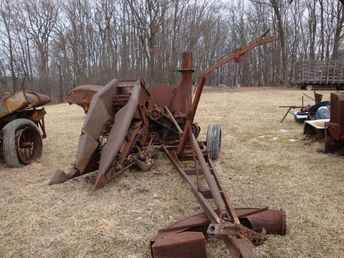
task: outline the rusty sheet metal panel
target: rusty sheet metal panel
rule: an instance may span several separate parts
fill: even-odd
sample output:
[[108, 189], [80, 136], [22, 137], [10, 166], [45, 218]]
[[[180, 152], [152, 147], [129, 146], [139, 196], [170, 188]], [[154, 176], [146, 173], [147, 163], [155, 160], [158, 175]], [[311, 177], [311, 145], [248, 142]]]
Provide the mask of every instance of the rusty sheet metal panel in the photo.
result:
[[84, 124], [82, 128], [82, 132], [80, 137], [75, 166], [79, 171], [83, 172], [87, 167], [90, 161], [92, 156], [99, 144], [98, 140], [104, 129], [105, 124], [115, 115], [113, 111], [112, 105], [112, 101], [117, 92], [117, 87], [119, 82], [117, 79], [113, 79], [102, 89], [96, 94], [92, 100], [89, 113], [86, 117]]
[[[91, 85], [81, 85], [71, 90], [65, 98], [65, 101], [70, 104], [76, 104], [82, 107], [83, 109], [86, 114], [89, 110], [92, 99], [98, 91], [102, 90], [105, 86], [97, 85], [93, 85], [89, 84]], [[121, 80], [117, 86], [118, 90], [118, 96], [115, 97], [114, 102], [114, 104], [121, 107], [127, 102], [128, 98], [129, 97], [126, 98], [120, 97], [129, 95], [136, 81], [132, 80]], [[124, 104], [120, 101], [119, 101], [115, 98], [117, 97], [124, 99], [125, 103]]]
[[72, 89], [65, 98], [65, 101], [70, 104], [76, 104], [82, 107], [86, 113], [88, 112], [92, 99], [97, 92], [101, 90], [104, 86], [96, 85], [82, 85]]
[[[96, 93], [104, 87], [103, 85], [98, 85], [88, 84], [86, 85], [81, 85], [74, 88], [69, 92], [72, 93], [78, 93], [78, 91], [87, 91], [91, 92]], [[66, 97], [70, 95], [69, 93]]]
[[38, 93], [39, 92], [31, 91], [24, 91], [24, 95], [25, 95], [29, 103], [29, 108], [35, 108], [40, 107], [49, 103], [50, 101], [50, 97], [46, 95]]
[[178, 72], [181, 72], [181, 79], [178, 85], [176, 86], [164, 84], [150, 88], [149, 91], [152, 97], [152, 101], [157, 104], [163, 107], [166, 106], [177, 116], [185, 116], [191, 111], [192, 107], [192, 75], [194, 71], [193, 69], [192, 54], [191, 52], [184, 52], [183, 54], [181, 67]]
[[141, 85], [139, 81], [138, 81], [132, 90], [132, 92], [128, 102], [125, 106], [118, 111], [115, 117], [113, 126], [112, 127], [107, 142], [103, 148], [101, 153], [101, 157], [98, 175], [96, 181], [96, 187], [102, 186], [104, 182], [104, 177], [111, 167], [124, 141], [126, 136], [128, 135], [128, 131], [138, 107], [141, 91]]
[[[118, 137], [116, 132], [117, 128], [107, 139], [112, 124], [116, 123], [116, 121], [121, 121], [118, 117], [122, 115], [126, 116], [128, 111], [130, 109], [126, 109], [131, 92], [133, 88], [139, 88], [135, 91], [140, 90], [140, 81], [124, 81], [120, 82], [116, 78], [102, 88], [92, 99], [90, 109], [86, 116], [79, 142], [76, 158], [73, 167], [71, 167], [67, 173], [61, 170], [57, 170], [50, 179], [49, 184], [55, 184], [62, 183], [70, 179], [95, 170], [100, 167], [100, 180], [107, 171], [106, 168], [104, 173], [102, 172], [106, 166], [107, 156], [115, 150], [111, 149], [109, 152], [103, 151], [107, 148], [105, 147], [109, 142], [110, 146], [114, 138]], [[100, 153], [99, 147], [101, 142], [106, 145], [101, 146], [102, 152]], [[125, 123], [118, 122], [118, 126], [123, 126]], [[119, 142], [122, 144], [124, 138], [122, 137]], [[136, 112], [137, 104], [134, 108], [134, 113]], [[125, 117], [122, 121], [125, 121], [128, 117]], [[125, 131], [127, 134], [128, 126]], [[98, 163], [101, 158], [100, 163], [98, 167]], [[131, 119], [129, 123], [130, 126]]]
[[40, 94], [34, 91], [20, 91], [11, 96], [7, 96], [2, 98], [0, 102], [0, 118], [4, 117], [12, 113], [22, 110], [26, 108], [30, 108], [39, 107], [44, 105], [50, 102], [50, 98], [46, 95]]
[[0, 118], [4, 117], [18, 110], [25, 108], [29, 104], [22, 91], [21, 91], [12, 96], [5, 97], [1, 102], [0, 105]]
[[344, 139], [344, 94], [338, 93], [331, 93], [331, 100], [330, 117], [330, 121], [328, 124], [328, 128], [327, 128], [329, 136], [333, 139], [337, 141], [340, 141]]
[[163, 107], [166, 106], [173, 112], [172, 107], [172, 102], [174, 97], [176, 93], [176, 89], [175, 86], [170, 85], [166, 84], [162, 84], [162, 85], [155, 86], [148, 89], [148, 90], [152, 97], [152, 101], [153, 103]]
[[204, 234], [201, 232], [172, 232], [161, 234], [159, 238], [152, 244], [151, 249], [153, 258], [189, 258], [207, 258], [206, 247], [206, 240]]
[[135, 86], [137, 84], [137, 80], [120, 80], [119, 84], [120, 94], [130, 94], [132, 90]]

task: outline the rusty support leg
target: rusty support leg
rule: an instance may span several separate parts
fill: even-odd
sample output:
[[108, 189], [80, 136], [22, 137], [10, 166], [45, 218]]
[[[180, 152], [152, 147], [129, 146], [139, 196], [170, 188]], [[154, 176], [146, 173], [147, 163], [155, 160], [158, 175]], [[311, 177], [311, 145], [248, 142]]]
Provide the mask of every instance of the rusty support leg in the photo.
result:
[[[193, 148], [196, 153], [197, 158], [200, 163], [202, 171], [209, 186], [210, 190], [215, 202], [217, 207], [220, 211], [224, 211], [226, 210], [226, 206], [220, 192], [220, 190], [214, 176], [211, 173], [208, 164], [207, 164], [202, 152], [199, 147], [198, 143], [195, 137], [192, 133], [190, 133], [191, 141]], [[233, 219], [235, 223], [240, 223], [238, 218], [235, 213], [234, 209], [231, 209], [230, 212]]]
[[197, 86], [196, 92], [194, 97], [192, 105], [193, 105], [192, 109], [191, 120], [193, 122], [198, 106], [203, 89], [206, 81], [206, 77], [204, 76], [202, 76]]
[[234, 208], [229, 201], [229, 197], [227, 193], [224, 191], [223, 190], [219, 180], [217, 176], [212, 162], [211, 159], [208, 159], [209, 164], [211, 169], [211, 173], [212, 173], [215, 179], [217, 185], [220, 191], [222, 198], [223, 199], [226, 206], [227, 210], [229, 210], [233, 219], [234, 222], [238, 224], [240, 223], [240, 222], [237, 216], [236, 212]]

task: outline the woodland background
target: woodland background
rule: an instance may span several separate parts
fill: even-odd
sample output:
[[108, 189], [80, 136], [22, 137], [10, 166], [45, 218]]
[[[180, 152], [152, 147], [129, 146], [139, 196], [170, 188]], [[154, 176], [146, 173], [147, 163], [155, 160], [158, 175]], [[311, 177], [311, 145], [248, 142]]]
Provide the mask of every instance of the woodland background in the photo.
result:
[[177, 70], [181, 53], [188, 50], [193, 52], [196, 73], [204, 70], [222, 55], [245, 44], [269, 29], [278, 36], [278, 40], [272, 44], [257, 48], [238, 63], [234, 63], [220, 69], [209, 81], [208, 85], [245, 86], [268, 86], [289, 85], [294, 75], [296, 63], [311, 60], [325, 62], [344, 62], [344, 0], [210, 0], [67, 0], [63, 1], [51, 0], [0, 0], [0, 92], [12, 92], [24, 88], [36, 89], [51, 96], [56, 101], [61, 101], [66, 93], [75, 86], [87, 83], [104, 84], [112, 78], [127, 79], [143, 78], [150, 83], [157, 84], [163, 82], [174, 83], [178, 77]]

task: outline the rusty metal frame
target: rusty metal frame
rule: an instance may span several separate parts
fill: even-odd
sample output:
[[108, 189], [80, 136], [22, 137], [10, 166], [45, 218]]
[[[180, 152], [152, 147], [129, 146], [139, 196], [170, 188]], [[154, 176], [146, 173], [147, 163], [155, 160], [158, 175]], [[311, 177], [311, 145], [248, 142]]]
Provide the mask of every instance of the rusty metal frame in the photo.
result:
[[[194, 172], [200, 172], [204, 178], [206, 183], [206, 189], [200, 190], [200, 181], [197, 173], [192, 173], [197, 175], [197, 183], [194, 182], [183, 167], [183, 163], [177, 154], [176, 150], [170, 149], [163, 145], [162, 148], [171, 162], [182, 177], [188, 184], [210, 222], [206, 233], [207, 237], [222, 239], [228, 247], [234, 257], [255, 257], [252, 243], [263, 243], [266, 239], [264, 232], [260, 233], [241, 225], [239, 218], [231, 204], [228, 196], [222, 188], [221, 184], [211, 160], [204, 155], [194, 135], [190, 132], [191, 143], [192, 149], [196, 156], [193, 160], [195, 164], [194, 167], [201, 168]], [[174, 123], [180, 134], [182, 134], [182, 130], [174, 118], [172, 116], [171, 119]], [[280, 218], [276, 221], [270, 221], [270, 223], [284, 224], [286, 222], [280, 222]], [[216, 204], [214, 208], [210, 202], [209, 198]], [[171, 115], [171, 111], [167, 113]]]

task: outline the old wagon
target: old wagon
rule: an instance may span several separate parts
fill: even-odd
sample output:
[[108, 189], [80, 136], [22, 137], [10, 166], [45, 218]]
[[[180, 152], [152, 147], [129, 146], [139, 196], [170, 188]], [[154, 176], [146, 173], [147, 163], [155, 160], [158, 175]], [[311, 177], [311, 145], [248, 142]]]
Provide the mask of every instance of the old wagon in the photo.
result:
[[40, 94], [34, 91], [20, 91], [12, 95], [7, 94], [0, 96], [0, 152], [8, 166], [13, 167], [19, 167], [30, 163], [40, 157], [42, 153], [42, 139], [46, 137], [44, 118], [46, 113], [44, 108], [42, 106], [50, 102], [50, 98], [46, 95]]

